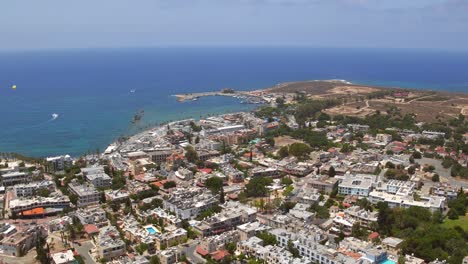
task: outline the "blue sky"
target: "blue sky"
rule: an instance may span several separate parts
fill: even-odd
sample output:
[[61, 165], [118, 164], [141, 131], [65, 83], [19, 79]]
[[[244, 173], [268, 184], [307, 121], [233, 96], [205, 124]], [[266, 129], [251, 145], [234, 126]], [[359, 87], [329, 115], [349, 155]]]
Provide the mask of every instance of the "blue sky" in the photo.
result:
[[190, 46], [292, 46], [337, 47], [410, 48], [420, 48], [450, 50], [468, 50], [468, 0], [78, 0], [6, 0], [0, 2], [0, 50], [27, 49], [52, 49], [114, 47]]

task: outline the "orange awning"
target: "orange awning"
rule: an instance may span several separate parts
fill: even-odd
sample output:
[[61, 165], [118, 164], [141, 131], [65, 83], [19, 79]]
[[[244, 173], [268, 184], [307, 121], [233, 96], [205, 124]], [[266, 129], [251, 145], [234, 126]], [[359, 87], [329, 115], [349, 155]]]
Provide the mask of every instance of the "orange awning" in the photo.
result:
[[23, 211], [22, 214], [24, 216], [41, 215], [45, 213], [45, 211], [43, 207], [38, 207], [40, 208], [36, 208], [29, 210]]

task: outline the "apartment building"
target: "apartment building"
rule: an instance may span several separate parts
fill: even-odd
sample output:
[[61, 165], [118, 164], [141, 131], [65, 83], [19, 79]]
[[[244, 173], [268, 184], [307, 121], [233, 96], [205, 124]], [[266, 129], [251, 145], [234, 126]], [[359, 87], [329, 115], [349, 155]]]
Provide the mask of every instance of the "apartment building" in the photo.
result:
[[18, 232], [8, 237], [3, 238], [0, 242], [0, 249], [2, 252], [2, 254], [17, 257], [24, 256], [28, 251], [36, 246], [36, 242], [38, 237], [47, 237], [47, 231], [41, 226], [33, 226], [24, 231]]
[[239, 235], [239, 240], [244, 241], [262, 232], [267, 231], [271, 229], [269, 226], [262, 224], [259, 222], [249, 222], [251, 223], [246, 223], [242, 225], [237, 226], [237, 231]]
[[338, 184], [338, 190], [339, 194], [346, 195], [354, 195], [362, 197], [367, 197], [372, 190], [374, 185], [378, 183], [378, 177], [374, 175], [366, 174], [349, 174], [349, 173], [344, 176], [342, 181]]
[[357, 263], [357, 261], [351, 257], [341, 253], [333, 249], [323, 245], [318, 242], [322, 240], [322, 234], [318, 234], [314, 236], [304, 234], [300, 233], [292, 233], [283, 229], [275, 229], [269, 232], [274, 235], [278, 241], [278, 245], [281, 247], [287, 248], [289, 242], [291, 241], [294, 247], [299, 250], [299, 255], [311, 261], [311, 263], [326, 264], [351, 263]]
[[37, 208], [41, 209], [39, 215], [45, 215], [51, 213], [56, 213], [71, 205], [68, 196], [56, 195], [51, 197], [41, 197], [39, 196], [27, 198], [24, 197], [11, 200], [9, 203], [10, 210], [12, 214], [16, 214], [20, 216], [26, 216], [26, 212]]
[[94, 167], [82, 168], [81, 171], [86, 180], [87, 181], [92, 184], [97, 188], [108, 188], [112, 185], [112, 180], [110, 176], [105, 173], [104, 168], [103, 166], [97, 166], [99, 167]]
[[177, 263], [182, 260], [182, 259], [185, 255], [185, 252], [177, 247], [173, 247], [166, 249], [159, 252], [158, 256], [161, 264], [172, 264]]
[[201, 240], [197, 248], [197, 251], [200, 255], [200, 252], [204, 253], [203, 255], [209, 254], [216, 251], [223, 249], [226, 244], [231, 243], [235, 243], [239, 241], [239, 234], [236, 230], [232, 230], [227, 232], [226, 232], [219, 235], [208, 237], [205, 238]]
[[120, 237], [118, 230], [113, 226], [107, 226], [100, 229], [98, 237], [97, 242], [98, 253], [99, 257], [107, 260], [122, 256], [126, 254], [126, 245], [124, 241]]
[[263, 246], [263, 241], [256, 237], [252, 237], [247, 240], [239, 242], [237, 245], [237, 251], [242, 253], [247, 256], [252, 257], [263, 260], [268, 264], [310, 264], [312, 263], [309, 259], [305, 258], [294, 258], [292, 254], [283, 247], [275, 246], [267, 245], [269, 246]]
[[44, 181], [26, 183], [24, 184], [18, 184], [14, 186], [14, 190], [17, 197], [29, 197], [35, 195], [39, 190], [46, 189], [51, 192], [55, 191], [55, 184], [53, 181], [47, 180], [42, 180]]
[[0, 176], [1, 184], [6, 187], [11, 186], [13, 186], [17, 184], [27, 183], [31, 181], [32, 179], [32, 175], [28, 173], [24, 172], [15, 171], [13, 172], [5, 173]]
[[93, 207], [82, 208], [78, 208], [75, 214], [75, 215], [83, 225], [92, 224], [97, 226], [98, 227], [102, 227], [107, 225], [108, 224], [108, 220], [106, 216], [106, 213], [101, 207], [97, 206], [91, 206]]
[[217, 195], [213, 195], [208, 189], [192, 187], [187, 189], [181, 188], [176, 188], [170, 195], [167, 199], [163, 201], [163, 205], [164, 209], [169, 211], [175, 214], [179, 218], [183, 220], [195, 218], [197, 216], [202, 212], [218, 204], [219, 203], [219, 199]]
[[63, 171], [63, 170], [72, 166], [73, 162], [72, 158], [68, 155], [61, 155], [63, 156], [50, 157], [46, 158], [47, 165], [46, 167], [49, 172]]
[[201, 233], [204, 237], [209, 236], [220, 234], [227, 231], [234, 229], [239, 225], [249, 222], [255, 221], [256, 217], [257, 210], [253, 208], [246, 206], [236, 202], [231, 202], [226, 204], [221, 212], [216, 214], [209, 218], [202, 221], [197, 225], [195, 226], [195, 230]]
[[88, 183], [82, 184], [77, 183], [79, 182], [71, 182], [68, 187], [69, 191], [73, 194], [74, 194], [78, 197], [77, 204], [78, 207], [84, 207], [90, 205], [98, 204], [100, 200], [100, 193], [95, 189], [94, 185]]
[[422, 196], [419, 200], [415, 200], [413, 196], [402, 196], [385, 192], [373, 191], [369, 194], [369, 200], [375, 204], [379, 202], [387, 202], [390, 208], [399, 207], [408, 208], [412, 206], [422, 207], [428, 209], [433, 212], [438, 211], [442, 211], [445, 207], [446, 202], [446, 198], [439, 196]]

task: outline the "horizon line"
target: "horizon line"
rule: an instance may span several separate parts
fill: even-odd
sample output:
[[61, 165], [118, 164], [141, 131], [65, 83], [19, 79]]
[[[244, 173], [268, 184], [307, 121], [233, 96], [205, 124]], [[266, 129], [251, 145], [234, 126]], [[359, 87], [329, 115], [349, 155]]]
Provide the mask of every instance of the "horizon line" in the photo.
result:
[[169, 44], [165, 45], [119, 46], [72, 47], [61, 47], [25, 48], [0, 48], [0, 54], [5, 53], [28, 53], [32, 52], [75, 51], [106, 50], [120, 50], [153, 49], [177, 49], [190, 48], [194, 49], [217, 48], [221, 49], [252, 48], [263, 48], [267, 49], [280, 48], [324, 49], [345, 50], [343, 49], [366, 50], [383, 50], [406, 51], [428, 51], [454, 53], [468, 53], [468, 49], [451, 49], [428, 47], [386, 47], [364, 46], [323, 46], [304, 44], [199, 44], [193, 43], [195, 44]]

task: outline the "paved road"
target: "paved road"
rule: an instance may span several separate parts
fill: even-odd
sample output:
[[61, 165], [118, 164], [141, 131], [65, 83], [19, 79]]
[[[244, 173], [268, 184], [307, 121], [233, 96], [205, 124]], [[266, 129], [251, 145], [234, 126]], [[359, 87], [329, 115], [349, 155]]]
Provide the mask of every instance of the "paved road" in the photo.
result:
[[206, 260], [204, 259], [194, 251], [196, 251], [196, 248], [199, 243], [196, 241], [191, 243], [190, 243], [187, 249], [186, 256], [188, 261], [189, 261], [194, 264], [202, 263], [206, 263]]
[[86, 264], [94, 264], [96, 263], [90, 255], [89, 252], [93, 247], [94, 249], [94, 245], [91, 241], [81, 242], [81, 246], [79, 246], [76, 244], [74, 244], [74, 246], [76, 250], [82, 257]]

